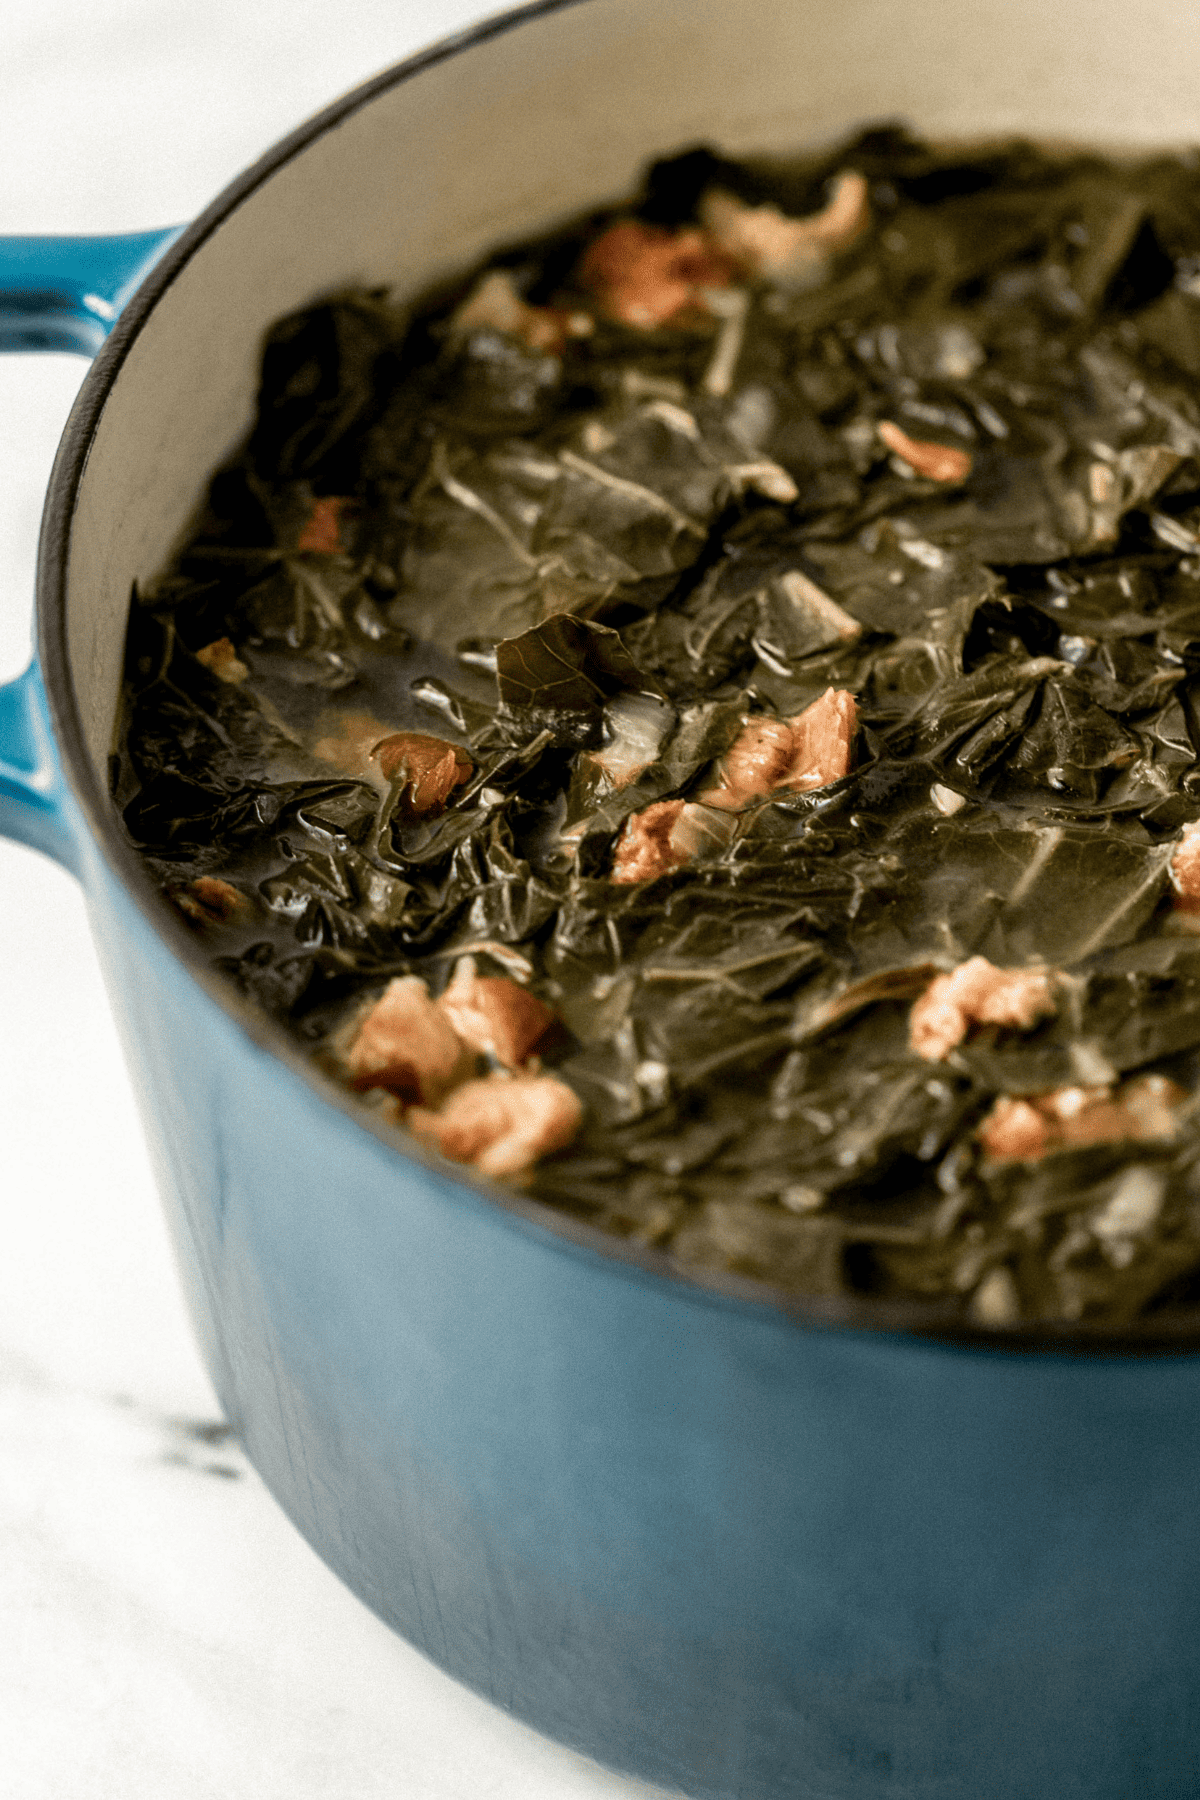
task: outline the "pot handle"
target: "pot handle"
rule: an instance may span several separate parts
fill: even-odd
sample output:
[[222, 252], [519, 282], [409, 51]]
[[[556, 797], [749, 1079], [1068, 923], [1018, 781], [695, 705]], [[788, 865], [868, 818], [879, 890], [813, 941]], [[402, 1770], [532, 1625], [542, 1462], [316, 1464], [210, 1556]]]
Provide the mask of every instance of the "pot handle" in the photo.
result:
[[183, 228], [176, 226], [148, 232], [93, 237], [0, 237], [0, 351], [68, 351], [91, 357], [98, 352], [120, 311], [152, 265]]
[[[94, 237], [0, 237], [0, 352], [74, 352], [90, 358], [98, 352], [120, 311], [152, 265], [183, 228], [173, 227], [148, 232]], [[21, 676], [0, 688], [0, 833], [44, 852], [78, 875], [78, 835], [74, 827], [75, 809], [56, 757], [39, 666], [36, 657]]]
[[78, 876], [78, 840], [73, 825], [74, 807], [62, 776], [53, 745], [40, 670], [36, 657], [20, 677], [0, 687], [0, 835], [42, 851]]

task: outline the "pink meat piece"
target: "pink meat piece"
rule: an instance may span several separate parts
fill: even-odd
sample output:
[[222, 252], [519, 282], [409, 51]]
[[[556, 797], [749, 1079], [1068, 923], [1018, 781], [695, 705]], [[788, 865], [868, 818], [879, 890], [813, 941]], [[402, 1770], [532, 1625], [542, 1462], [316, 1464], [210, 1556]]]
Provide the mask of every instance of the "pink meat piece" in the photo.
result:
[[688, 853], [672, 845], [672, 836], [682, 816], [685, 803], [681, 800], [668, 800], [654, 803], [627, 819], [617, 842], [611, 878], [614, 882], [632, 884], [652, 880], [672, 869], [682, 866], [688, 859]]
[[436, 737], [414, 732], [401, 732], [386, 736], [373, 746], [370, 753], [388, 782], [401, 776], [400, 809], [414, 817], [424, 817], [441, 811], [454, 788], [470, 779], [474, 764], [464, 749]]
[[857, 730], [857, 711], [854, 696], [848, 691], [829, 688], [823, 696], [790, 721], [793, 740], [792, 760], [782, 782], [783, 786], [803, 791], [818, 789], [844, 777], [850, 771], [854, 741]]
[[437, 1002], [459, 1038], [475, 1051], [492, 1055], [509, 1069], [519, 1068], [553, 1032], [558, 1023], [555, 1013], [530, 992], [506, 977], [479, 977], [473, 959], [465, 956], [456, 966], [452, 981]]
[[1027, 1100], [1002, 1095], [997, 1101], [979, 1129], [979, 1140], [986, 1155], [993, 1160], [1012, 1160], [1033, 1161], [1045, 1154], [1049, 1141], [1048, 1121], [1037, 1108]]
[[614, 224], [586, 249], [576, 272], [583, 288], [595, 295], [606, 312], [617, 321], [649, 330], [703, 303], [702, 289], [728, 287], [734, 274], [734, 261], [714, 244], [704, 232], [691, 228], [673, 231], [627, 219]]
[[890, 419], [878, 422], [877, 430], [884, 444], [913, 468], [917, 474], [942, 483], [957, 484], [966, 480], [971, 472], [972, 458], [969, 452], [935, 442], [913, 439]]
[[168, 890], [169, 896], [180, 911], [193, 923], [204, 924], [229, 922], [246, 904], [245, 896], [228, 882], [216, 877], [202, 876], [184, 887]]
[[238, 658], [235, 647], [229, 637], [222, 637], [196, 651], [197, 660], [222, 681], [236, 685], [246, 680], [250, 673], [248, 666]]
[[733, 825], [704, 805], [675, 800], [657, 802], [628, 818], [618, 838], [610, 880], [630, 884], [649, 881], [685, 864], [701, 852], [722, 850], [732, 837]]
[[857, 724], [857, 707], [852, 693], [831, 688], [801, 713], [786, 721], [758, 715], [747, 719], [738, 738], [726, 753], [720, 767], [721, 785], [700, 795], [703, 804], [734, 812], [782, 787], [805, 792], [828, 785], [849, 773]]
[[1173, 1110], [1184, 1097], [1184, 1091], [1163, 1075], [1136, 1077], [1115, 1093], [1111, 1087], [1069, 1087], [1021, 1098], [1000, 1096], [978, 1131], [984, 1153], [995, 1161], [1035, 1161], [1053, 1150], [1124, 1141], [1143, 1142], [1170, 1140], [1177, 1128]]
[[1176, 891], [1175, 907], [1179, 912], [1200, 913], [1200, 821], [1184, 824], [1169, 867], [1170, 878]]
[[456, 1034], [445, 1012], [430, 999], [426, 982], [413, 975], [392, 979], [382, 996], [360, 1022], [346, 1060], [355, 1086], [361, 1091], [381, 1086], [406, 1102], [437, 1106], [456, 1085], [474, 1074], [474, 1055]]
[[869, 186], [867, 179], [859, 171], [845, 170], [834, 179], [832, 191], [824, 208], [803, 220], [813, 237], [825, 245], [838, 249], [846, 247], [860, 236], [870, 223]]
[[1050, 972], [1033, 969], [998, 969], [982, 956], [975, 956], [948, 974], [937, 977], [913, 1007], [910, 1016], [910, 1048], [928, 1061], [942, 1060], [976, 1025], [992, 1025], [1028, 1029], [1040, 1019], [1056, 1012]]
[[405, 1122], [418, 1137], [432, 1144], [452, 1161], [471, 1164], [483, 1173], [495, 1176], [519, 1175], [545, 1155], [568, 1146], [579, 1129], [584, 1111], [574, 1091], [552, 1076], [524, 1074], [510, 1075], [495, 1074], [469, 1081], [458, 1087], [439, 1111], [416, 1106], [407, 1114]]
[[341, 537], [341, 521], [343, 512], [354, 503], [348, 496], [324, 496], [313, 500], [310, 513], [298, 539], [296, 548], [300, 552], [322, 554], [338, 554], [343, 548]]
[[794, 755], [792, 721], [763, 715], [747, 718], [737, 738], [727, 751], [720, 764], [721, 786], [706, 791], [701, 797], [705, 804], [726, 810], [739, 810], [755, 798], [764, 796], [782, 785]]
[[1152, 1074], [1134, 1079], [1120, 1091], [1120, 1105], [1132, 1128], [1129, 1135], [1140, 1142], [1173, 1137], [1178, 1127], [1174, 1111], [1186, 1098], [1185, 1089], [1161, 1074]]
[[203, 907], [222, 920], [228, 920], [244, 905], [244, 898], [238, 889], [222, 879], [204, 875], [191, 883], [191, 892]]

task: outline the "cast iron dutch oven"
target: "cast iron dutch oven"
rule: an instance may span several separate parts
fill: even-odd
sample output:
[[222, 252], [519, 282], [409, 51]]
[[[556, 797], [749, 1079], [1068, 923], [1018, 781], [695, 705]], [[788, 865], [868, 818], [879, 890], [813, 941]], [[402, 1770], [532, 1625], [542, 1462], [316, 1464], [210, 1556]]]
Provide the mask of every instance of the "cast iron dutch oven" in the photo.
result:
[[95, 347], [119, 310], [66, 428], [45, 515], [38, 590], [40, 666], [0, 693], [0, 824], [73, 867], [84, 884], [209, 1372], [252, 1460], [292, 1520], [353, 1591], [447, 1671], [542, 1730], [620, 1769], [709, 1800], [1194, 1800], [1200, 1789], [1200, 1360], [1185, 1343], [977, 1330], [937, 1337], [906, 1311], [798, 1304], [746, 1281], [695, 1278], [398, 1144], [318, 1078], [278, 1028], [246, 1010], [151, 890], [121, 834], [105, 788], [130, 586], [163, 566], [218, 464], [248, 429], [263, 331], [275, 317], [352, 282], [416, 291], [510, 240], [631, 189], [649, 157], [704, 139], [738, 150], [797, 147], [897, 113], [942, 137], [1001, 130], [1139, 145], [1200, 139], [1200, 31], [1174, 0], [1055, 9], [1034, 0], [586, 0], [514, 12], [371, 81], [285, 141], [180, 236], [8, 245], [2, 323], [9, 345]]

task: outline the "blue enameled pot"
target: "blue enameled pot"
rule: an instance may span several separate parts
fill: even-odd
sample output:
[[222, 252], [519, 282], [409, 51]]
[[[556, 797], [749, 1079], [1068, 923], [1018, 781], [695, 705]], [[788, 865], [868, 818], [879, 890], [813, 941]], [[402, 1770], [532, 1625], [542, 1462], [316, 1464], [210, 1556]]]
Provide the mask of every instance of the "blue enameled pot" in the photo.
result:
[[416, 290], [510, 239], [629, 189], [648, 157], [705, 137], [737, 150], [793, 146], [899, 113], [942, 136], [1002, 129], [1143, 143], [1199, 136], [1200, 37], [1169, 0], [1094, 0], [1086, 15], [1025, 0], [984, 0], [953, 13], [939, 0], [590, 0], [515, 13], [385, 75], [303, 127], [179, 237], [8, 244], [0, 261], [0, 329], [9, 347], [96, 347], [116, 316], [66, 429], [47, 505], [39, 577], [39, 667], [0, 693], [0, 826], [70, 865], [84, 884], [208, 1368], [251, 1458], [295, 1524], [354, 1592], [444, 1668], [527, 1721], [608, 1764], [708, 1800], [1195, 1800], [1200, 1787], [1200, 1360], [1184, 1343], [964, 1329], [938, 1338], [902, 1309], [800, 1305], [750, 1282], [681, 1276], [657, 1253], [636, 1251], [404, 1146], [318, 1077], [279, 1029], [246, 1008], [147, 884], [108, 804], [106, 777], [130, 584], [164, 565], [214, 467], [247, 429], [261, 335], [271, 318], [351, 281]]

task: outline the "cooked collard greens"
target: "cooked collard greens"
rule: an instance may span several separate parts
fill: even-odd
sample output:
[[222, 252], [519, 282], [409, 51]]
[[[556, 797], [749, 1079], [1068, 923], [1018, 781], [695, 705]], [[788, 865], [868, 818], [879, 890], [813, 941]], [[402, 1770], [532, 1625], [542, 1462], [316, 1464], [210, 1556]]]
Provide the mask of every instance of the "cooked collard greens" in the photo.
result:
[[654, 166], [638, 199], [511, 250], [415, 309], [382, 292], [346, 292], [277, 323], [265, 347], [256, 425], [242, 453], [213, 479], [202, 524], [172, 567], [132, 604], [114, 798], [146, 868], [222, 970], [397, 1132], [694, 1270], [730, 1270], [803, 1295], [917, 1300], [934, 1316], [998, 1326], [1076, 1320], [1121, 1328], [1200, 1306], [1200, 164], [1196, 154], [1120, 162], [1013, 142], [945, 151], [887, 125], [819, 158], [740, 165], [699, 149]]

